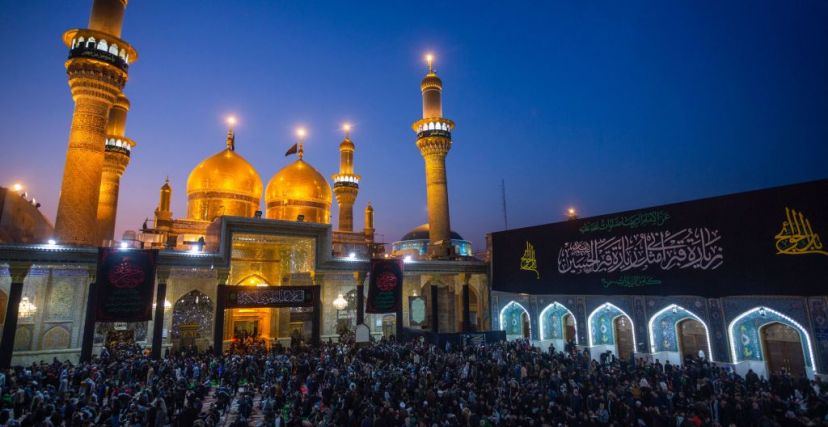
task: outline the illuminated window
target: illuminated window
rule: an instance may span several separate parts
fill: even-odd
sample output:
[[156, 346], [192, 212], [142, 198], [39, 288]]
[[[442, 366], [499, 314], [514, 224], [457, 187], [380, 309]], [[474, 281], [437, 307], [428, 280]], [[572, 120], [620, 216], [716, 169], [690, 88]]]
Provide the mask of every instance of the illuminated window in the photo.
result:
[[100, 43], [99, 41], [97, 47], [99, 50], [106, 51], [104, 52], [108, 51], [108, 45], [106, 41], [104, 40], [100, 40]]

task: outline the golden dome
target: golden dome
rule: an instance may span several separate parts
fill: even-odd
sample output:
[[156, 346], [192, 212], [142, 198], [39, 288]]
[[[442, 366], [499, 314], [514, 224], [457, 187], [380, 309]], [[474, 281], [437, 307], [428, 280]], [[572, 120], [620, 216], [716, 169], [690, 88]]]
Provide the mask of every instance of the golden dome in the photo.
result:
[[263, 186], [262, 181], [252, 165], [234, 151], [234, 137], [231, 130], [228, 134], [227, 141], [227, 148], [203, 161], [192, 170], [187, 181], [188, 209], [188, 218], [202, 220], [211, 221], [219, 216], [237, 216], [252, 217], [259, 208]]
[[296, 221], [299, 215], [303, 215], [303, 222], [330, 223], [330, 210], [332, 202], [332, 190], [326, 179], [312, 166], [300, 158], [294, 162], [286, 166], [275, 174], [268, 184], [265, 195], [267, 218], [279, 220]]

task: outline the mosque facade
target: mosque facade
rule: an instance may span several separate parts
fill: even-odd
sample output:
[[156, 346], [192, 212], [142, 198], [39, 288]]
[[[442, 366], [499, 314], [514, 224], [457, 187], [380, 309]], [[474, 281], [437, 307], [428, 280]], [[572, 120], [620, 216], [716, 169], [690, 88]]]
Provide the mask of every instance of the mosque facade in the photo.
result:
[[[124, 332], [149, 347], [157, 330], [161, 347], [171, 349], [192, 345], [201, 348], [227, 346], [236, 336], [255, 335], [270, 343], [289, 342], [291, 336], [335, 340], [344, 329], [353, 330], [359, 317], [375, 337], [398, 334], [398, 326], [443, 333], [491, 329], [487, 264], [472, 257], [469, 244], [459, 251], [451, 244], [445, 159], [450, 147], [453, 122], [442, 117], [442, 84], [430, 60], [422, 83], [423, 117], [415, 122], [416, 144], [424, 158], [430, 229], [416, 238], [426, 240], [423, 252], [404, 263], [403, 314], [364, 314], [356, 307], [364, 298], [371, 258], [393, 258], [375, 238], [373, 205], [365, 203], [363, 230], [355, 229], [353, 209], [359, 202], [358, 145], [347, 132], [339, 145], [340, 167], [329, 179], [309, 162], [302, 135], [291, 150], [295, 160], [274, 173], [266, 183], [246, 159], [231, 122], [222, 149], [194, 166], [184, 187], [188, 210], [177, 215], [170, 208], [178, 184], [158, 177], [161, 186], [153, 218], [118, 241], [114, 235], [120, 179], [125, 176], [135, 142], [126, 136], [126, 120], [130, 105], [124, 90], [137, 53], [121, 36], [127, 0], [94, 0], [88, 28], [68, 30], [62, 37], [70, 52], [66, 65], [72, 97], [75, 102], [59, 205], [52, 239], [0, 242], [0, 321], [4, 322], [0, 353], [13, 355], [11, 360], [0, 360], [0, 364], [23, 363], [54, 357], [78, 360], [84, 340], [92, 340], [97, 349], [110, 337]], [[149, 322], [89, 322], [90, 290], [95, 282], [97, 254], [99, 246], [136, 250], [157, 249], [155, 314]], [[226, 308], [224, 287], [251, 289], [312, 289], [320, 296], [315, 307]], [[335, 228], [331, 214], [334, 201], [338, 207]]]
[[750, 370], [764, 376], [782, 370], [811, 377], [828, 371], [828, 310], [825, 287], [828, 282], [828, 255], [823, 242], [828, 233], [828, 180], [811, 182], [493, 233], [491, 239], [492, 327], [506, 331], [508, 339], [527, 338], [545, 348], [551, 345], [560, 350], [569, 341], [590, 349], [593, 359], [608, 351], [620, 358], [642, 357], [680, 365], [688, 357], [703, 357], [744, 374]]

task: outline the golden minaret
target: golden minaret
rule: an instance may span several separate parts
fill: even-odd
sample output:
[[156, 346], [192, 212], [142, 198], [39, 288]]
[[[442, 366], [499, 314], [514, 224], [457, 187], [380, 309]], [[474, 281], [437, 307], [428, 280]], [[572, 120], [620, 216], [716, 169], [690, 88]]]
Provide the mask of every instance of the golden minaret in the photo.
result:
[[366, 241], [373, 243], [375, 238], [374, 219], [374, 210], [370, 202], [369, 202], [365, 209], [364, 216], [364, 233]]
[[98, 236], [98, 242], [113, 240], [117, 209], [120, 180], [130, 160], [130, 154], [135, 145], [134, 141], [125, 137], [126, 119], [130, 104], [127, 98], [121, 94], [110, 110], [106, 132], [104, 164], [102, 173], [97, 212]]
[[172, 225], [171, 196], [172, 190], [169, 182], [169, 178], [167, 177], [159, 192], [159, 202], [155, 212], [155, 228], [164, 231], [169, 231]]
[[360, 176], [353, 173], [353, 159], [355, 148], [354, 144], [350, 138], [350, 125], [346, 124], [342, 127], [345, 133], [345, 137], [339, 146], [340, 156], [340, 166], [339, 173], [331, 176], [334, 182], [333, 191], [335, 195], [339, 209], [338, 230], [341, 231], [353, 232], [353, 205], [358, 194], [359, 186]]
[[89, 22], [88, 29], [72, 29], [63, 34], [63, 42], [70, 48], [69, 57], [65, 64], [73, 100], [75, 104], [68, 142], [68, 146], [55, 227], [56, 236], [61, 243], [99, 245], [98, 205], [105, 160], [105, 146], [110, 110], [116, 103], [127, 80], [129, 64], [137, 59], [137, 53], [129, 44], [120, 39], [121, 31], [127, 0], [94, 0]]
[[432, 55], [427, 55], [428, 72], [421, 83], [421, 89], [423, 101], [423, 118], [412, 125], [413, 130], [418, 134], [416, 144], [425, 162], [425, 168], [429, 232], [429, 257], [434, 258], [443, 258], [451, 256], [452, 247], [450, 237], [450, 226], [449, 207], [445, 159], [452, 145], [451, 131], [454, 127], [454, 122], [442, 117], [442, 103], [441, 98], [442, 82], [434, 72]]

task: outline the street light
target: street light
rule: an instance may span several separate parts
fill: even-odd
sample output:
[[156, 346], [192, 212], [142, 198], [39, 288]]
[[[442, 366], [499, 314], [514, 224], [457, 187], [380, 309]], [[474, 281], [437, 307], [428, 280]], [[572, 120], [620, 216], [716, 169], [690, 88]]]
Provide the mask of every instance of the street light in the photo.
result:
[[567, 211], [567, 216], [569, 220], [574, 220], [578, 218], [576, 209], [573, 207], [569, 207]]

